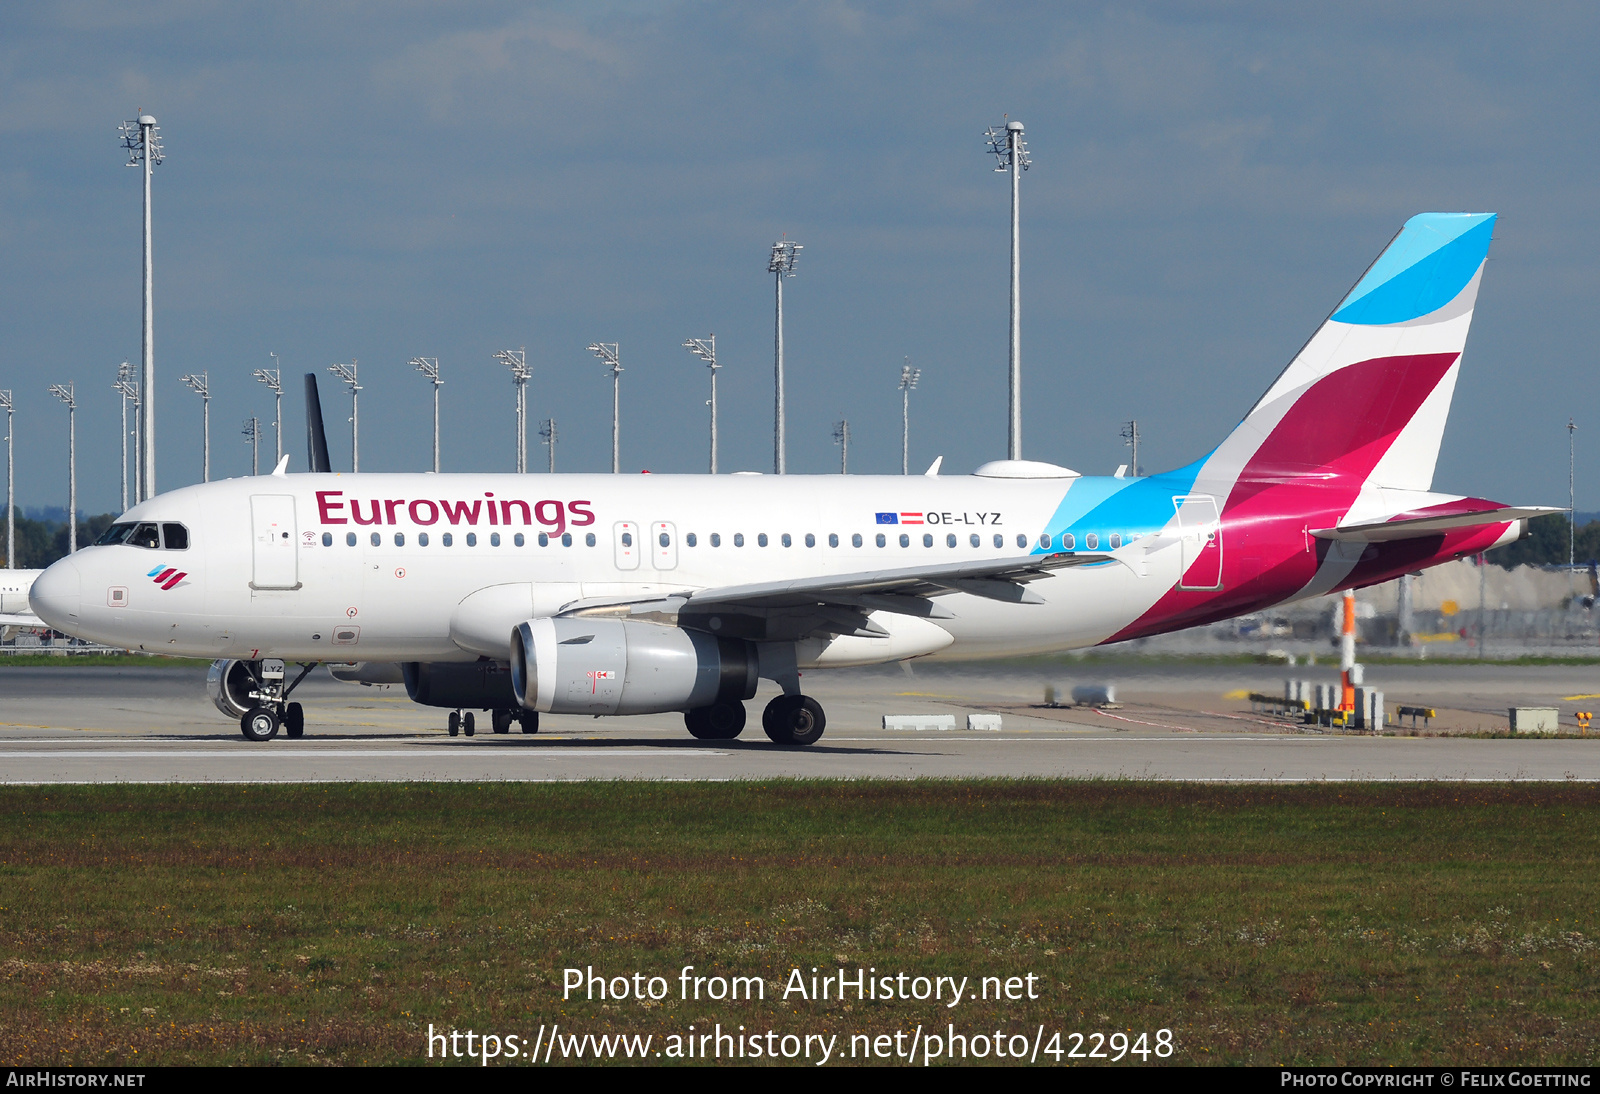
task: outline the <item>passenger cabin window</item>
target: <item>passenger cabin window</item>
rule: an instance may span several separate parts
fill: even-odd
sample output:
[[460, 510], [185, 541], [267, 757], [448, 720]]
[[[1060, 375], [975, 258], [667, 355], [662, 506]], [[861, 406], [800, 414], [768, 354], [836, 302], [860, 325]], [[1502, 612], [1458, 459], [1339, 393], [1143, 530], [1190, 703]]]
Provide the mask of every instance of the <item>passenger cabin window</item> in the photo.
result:
[[995, 534], [993, 537], [993, 546], [997, 549], [1003, 548], [1004, 544], [1002, 534]]
[[[585, 542], [587, 546], [592, 547], [596, 545], [596, 535], [592, 532], [585, 535]], [[564, 545], [570, 545], [570, 534], [563, 534], [563, 541]]]
[[837, 534], [831, 534], [830, 532], [828, 539], [829, 546], [836, 549], [839, 545], [839, 538]]
[[537, 542], [540, 547], [547, 547], [549, 544], [549, 537], [547, 533], [538, 533]]
[[371, 546], [376, 547], [381, 546], [381, 534], [376, 532], [370, 533], [370, 540]]
[[333, 539], [332, 534], [328, 532], [324, 532], [321, 537], [322, 543], [325, 547], [332, 545]]
[[881, 533], [878, 533], [875, 538], [876, 545], [880, 548], [885, 547], [887, 542], [885, 534]]
[[429, 546], [430, 540], [429, 533], [425, 532], [418, 533], [418, 546], [425, 547]]
[[807, 533], [805, 537], [805, 544], [808, 548], [815, 547], [816, 543], [815, 535]]
[[[572, 546], [572, 537], [570, 533], [563, 533], [561, 537], [562, 544], [564, 547], [568, 547]], [[591, 541], [589, 545], [593, 545], [593, 537], [591, 533], [589, 539]]]
[[175, 523], [162, 523], [163, 545], [167, 550], [187, 550], [189, 546], [189, 536], [187, 528], [181, 524]]
[[744, 547], [744, 537], [742, 533], [736, 533], [734, 536], [734, 546], [739, 547]]
[[404, 533], [397, 533], [394, 534], [394, 545], [397, 547], [403, 547], [405, 544], [405, 537]]
[[500, 534], [496, 532], [497, 533], [491, 533], [490, 540], [490, 545], [494, 547], [499, 547], [501, 544], [501, 538]]
[[946, 538], [948, 548], [955, 548], [957, 545], [957, 538], [955, 534], [948, 534]]
[[976, 533], [970, 534], [970, 547], [977, 548], [981, 546], [981, 541], [980, 536]]
[[1074, 534], [1070, 533], [1064, 533], [1062, 537], [1061, 544], [1064, 549], [1069, 550], [1075, 549], [1076, 543]]
[[1098, 537], [1096, 533], [1091, 532], [1086, 534], [1085, 539], [1085, 545], [1087, 549], [1094, 550], [1098, 548]]
[[686, 535], [686, 545], [692, 548], [697, 546], [697, 534], [691, 532]]
[[721, 538], [720, 533], [712, 533], [710, 536], [710, 545], [714, 548], [721, 546]]
[[792, 546], [792, 539], [790, 534], [785, 533], [780, 536], [781, 545], [787, 548]]
[[908, 548], [910, 545], [910, 536], [907, 534], [901, 534], [899, 537], [899, 545], [903, 548]]
[[858, 533], [851, 536], [852, 547], [859, 548], [863, 546], [863, 537]]
[[1052, 545], [1052, 538], [1048, 533], [1040, 535], [1040, 547], [1044, 549], [1049, 549]]
[[477, 544], [477, 538], [475, 533], [469, 532], [466, 536], [466, 543], [468, 547], [475, 547]]
[[1110, 547], [1113, 549], [1121, 548], [1123, 540], [1121, 534], [1117, 533], [1113, 533], [1110, 537]]
[[454, 534], [447, 532], [442, 535], [442, 545], [445, 547], [449, 547], [453, 546], [453, 535]]
[[762, 547], [768, 546], [769, 541], [766, 533], [759, 533], [757, 539], [758, 545]]
[[356, 546], [357, 542], [357, 535], [353, 532], [347, 532], [345, 539], [347, 546], [352, 547]]
[[1025, 549], [1028, 545], [1028, 540], [1026, 534], [1019, 534], [1016, 538], [1017, 547]]
[[516, 533], [514, 536], [514, 545], [518, 547], [523, 547], [525, 544], [525, 538], [523, 533]]

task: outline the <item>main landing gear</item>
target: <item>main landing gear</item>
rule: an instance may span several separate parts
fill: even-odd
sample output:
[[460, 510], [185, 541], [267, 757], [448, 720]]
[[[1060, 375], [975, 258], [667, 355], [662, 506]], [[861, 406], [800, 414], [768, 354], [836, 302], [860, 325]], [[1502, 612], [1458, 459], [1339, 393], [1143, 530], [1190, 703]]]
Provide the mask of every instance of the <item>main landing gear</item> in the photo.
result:
[[513, 723], [518, 724], [523, 734], [536, 734], [538, 730], [538, 713], [534, 711], [500, 709], [492, 712], [492, 729], [497, 734], [508, 734]]
[[[513, 724], [517, 724], [523, 734], [537, 734], [539, 726], [538, 712], [503, 709], [497, 709], [489, 712], [491, 717], [490, 725], [494, 734], [508, 734]], [[450, 713], [447, 723], [448, 733], [452, 738], [462, 733], [469, 737], [475, 735], [475, 717], [473, 712], [456, 710]]]
[[304, 664], [300, 673], [293, 682], [285, 685], [285, 663], [278, 659], [263, 659], [255, 670], [248, 662], [240, 662], [251, 675], [255, 687], [247, 694], [257, 703], [242, 715], [240, 723], [243, 736], [252, 742], [264, 742], [275, 736], [281, 726], [288, 737], [296, 739], [303, 736], [305, 723], [303, 707], [297, 702], [289, 702], [287, 698], [314, 667], [314, 663]]
[[[823, 734], [826, 722], [822, 706], [808, 695], [779, 695], [767, 705], [762, 716], [762, 729], [775, 744], [791, 746], [806, 746], [815, 743]], [[742, 703], [728, 701], [688, 711], [684, 715], [685, 724], [693, 737], [703, 740], [732, 740], [739, 736], [746, 724], [746, 711]]]

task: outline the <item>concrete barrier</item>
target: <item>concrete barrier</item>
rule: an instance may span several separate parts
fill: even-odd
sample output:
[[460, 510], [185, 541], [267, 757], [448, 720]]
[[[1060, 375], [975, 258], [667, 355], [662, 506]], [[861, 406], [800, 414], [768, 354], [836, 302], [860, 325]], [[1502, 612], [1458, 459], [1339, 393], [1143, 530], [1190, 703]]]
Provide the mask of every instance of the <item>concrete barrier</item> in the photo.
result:
[[966, 728], [970, 731], [992, 731], [997, 732], [1002, 729], [1002, 716], [997, 714], [968, 714], [967, 719], [967, 724]]
[[956, 716], [928, 714], [889, 715], [885, 714], [882, 718], [882, 728], [886, 730], [939, 731], [952, 731], [956, 729]]

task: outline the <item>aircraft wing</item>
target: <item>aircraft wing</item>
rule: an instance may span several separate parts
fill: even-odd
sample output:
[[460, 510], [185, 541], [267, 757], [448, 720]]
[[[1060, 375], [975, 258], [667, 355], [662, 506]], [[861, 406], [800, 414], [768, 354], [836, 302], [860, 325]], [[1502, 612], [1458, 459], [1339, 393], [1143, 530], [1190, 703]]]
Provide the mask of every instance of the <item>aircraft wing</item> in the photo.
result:
[[560, 615], [620, 614], [682, 618], [713, 614], [754, 617], [765, 621], [764, 636], [770, 639], [826, 633], [882, 633], [866, 616], [875, 610], [934, 619], [955, 617], [931, 598], [959, 591], [1010, 603], [1042, 603], [1042, 599], [1025, 586], [1059, 569], [1115, 561], [1109, 553], [1063, 552], [1052, 554], [886, 569], [790, 580], [717, 587], [644, 598], [589, 598], [564, 605]]
[[1485, 508], [1461, 508], [1453, 512], [1430, 513], [1427, 509], [1399, 514], [1387, 519], [1313, 530], [1311, 534], [1319, 539], [1370, 542], [1383, 542], [1425, 537], [1456, 529], [1489, 525], [1566, 511], [1560, 508], [1535, 506], [1511, 507], [1485, 503]]
[[13, 627], [28, 627], [42, 629], [47, 629], [48, 625], [41, 621], [37, 616], [30, 613], [13, 614], [9, 613], [0, 613], [0, 626]]

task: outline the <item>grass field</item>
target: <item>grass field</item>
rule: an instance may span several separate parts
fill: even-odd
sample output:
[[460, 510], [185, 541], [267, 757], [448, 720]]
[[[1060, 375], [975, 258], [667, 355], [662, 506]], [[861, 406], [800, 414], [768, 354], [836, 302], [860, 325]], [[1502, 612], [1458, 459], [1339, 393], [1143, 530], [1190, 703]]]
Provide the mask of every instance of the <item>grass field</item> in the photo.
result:
[[[563, 1034], [650, 1033], [654, 1051], [689, 1028], [840, 1036], [834, 1060], [847, 1063], [851, 1035], [954, 1028], [958, 1034], [1046, 1035], [1070, 1052], [1072, 1032], [1173, 1033], [1172, 1063], [1594, 1063], [1600, 1038], [1596, 912], [1600, 793], [1586, 785], [1312, 785], [1275, 787], [1045, 782], [837, 782], [6, 788], [0, 794], [0, 1052], [6, 1064], [344, 1063], [425, 1061], [428, 1026], [527, 1037], [560, 1022]], [[792, 968], [824, 974], [869, 967], [889, 976], [1034, 978], [1035, 999], [945, 1002], [782, 999]], [[660, 975], [671, 990], [660, 1002], [562, 1000], [563, 969], [592, 966], [605, 976]], [[702, 975], [763, 977], [765, 1002], [679, 1000], [681, 966]]]

